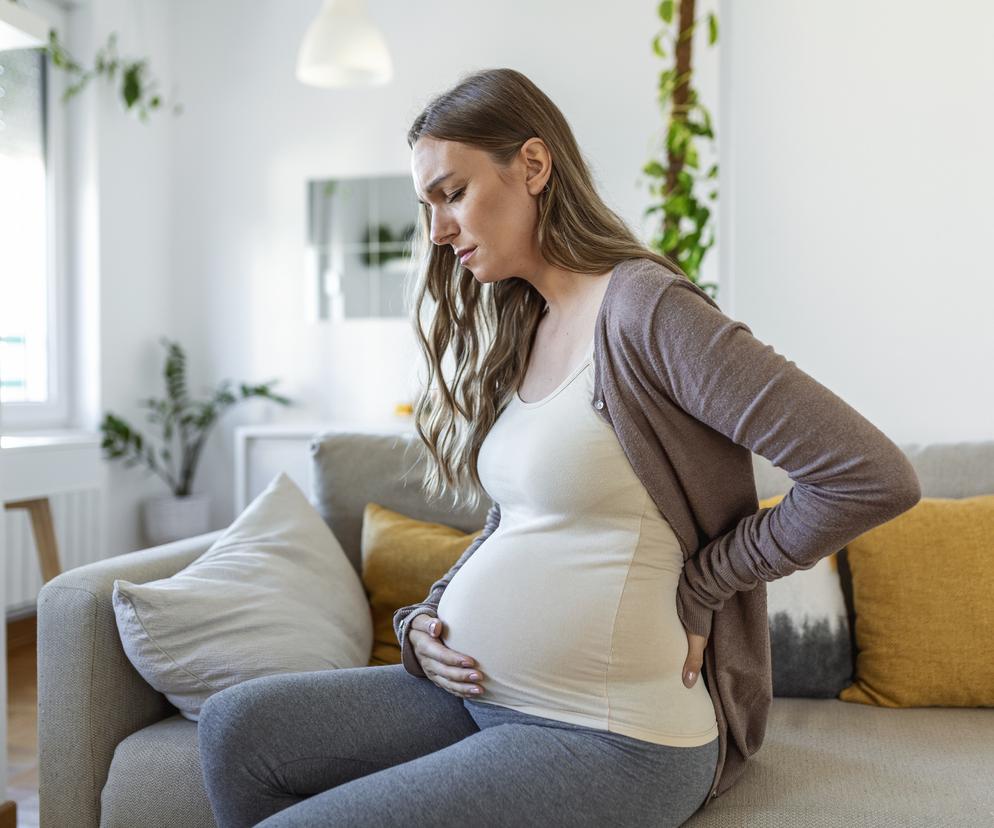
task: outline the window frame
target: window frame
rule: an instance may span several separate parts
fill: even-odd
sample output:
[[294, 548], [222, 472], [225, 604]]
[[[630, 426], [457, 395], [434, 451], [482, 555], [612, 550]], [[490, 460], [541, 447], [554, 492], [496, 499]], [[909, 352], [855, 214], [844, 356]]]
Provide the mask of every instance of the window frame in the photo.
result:
[[[45, 86], [44, 90], [46, 179], [46, 281], [48, 401], [44, 402], [5, 402], [0, 405], [0, 430], [6, 432], [69, 427], [70, 420], [70, 404], [72, 368], [69, 363], [72, 329], [70, 324], [69, 267], [67, 236], [68, 222], [68, 153], [66, 104], [61, 101], [68, 84], [64, 71], [54, 68], [50, 58], [45, 57], [43, 74]], [[62, 41], [66, 42], [68, 18], [66, 11], [48, 0], [31, 0], [30, 9], [47, 20], [50, 28], [56, 29]]]

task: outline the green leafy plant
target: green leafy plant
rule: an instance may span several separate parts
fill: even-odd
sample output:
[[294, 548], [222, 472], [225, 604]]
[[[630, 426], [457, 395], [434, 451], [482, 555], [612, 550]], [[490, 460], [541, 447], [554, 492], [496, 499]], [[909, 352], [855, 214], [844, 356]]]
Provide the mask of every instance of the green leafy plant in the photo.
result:
[[[120, 70], [120, 95], [126, 110], [137, 112], [142, 121], [147, 121], [149, 113], [163, 106], [163, 99], [157, 90], [159, 82], [149, 77], [148, 59], [126, 60], [119, 58], [116, 50], [117, 32], [110, 33], [106, 45], [98, 50], [93, 69], [85, 69], [70, 55], [54, 29], [50, 29], [46, 51], [54, 65], [76, 77], [76, 81], [66, 89], [62, 97], [64, 103], [82, 91], [91, 79], [103, 75], [112, 83]], [[173, 104], [173, 113], [179, 115], [182, 111], [182, 104]]]
[[[206, 400], [191, 400], [187, 391], [185, 352], [178, 343], [162, 337], [161, 342], [167, 350], [164, 372], [166, 395], [165, 399], [149, 398], [139, 401], [142, 407], [149, 409], [148, 422], [161, 426], [163, 445], [156, 449], [143, 435], [122, 419], [108, 411], [101, 426], [105, 459], [123, 458], [126, 469], [142, 462], [163, 479], [177, 497], [190, 496], [197, 465], [207, 436], [219, 418], [236, 403], [255, 397], [263, 398], [284, 405], [293, 405], [290, 399], [273, 393], [272, 388], [278, 381], [274, 380], [258, 385], [239, 384], [237, 396], [231, 389], [231, 381], [223, 380]], [[178, 457], [178, 469], [173, 457]]]
[[[694, 142], [697, 136], [714, 140], [711, 116], [699, 99], [697, 91], [691, 86], [692, 68], [692, 38], [699, 21], [695, 20], [694, 0], [681, 0], [677, 14], [674, 0], [662, 0], [657, 7], [658, 15], [665, 24], [652, 40], [653, 53], [664, 59], [668, 58], [663, 41], [672, 42], [674, 59], [672, 65], [660, 72], [658, 84], [658, 100], [664, 113], [669, 115], [664, 144], [659, 149], [660, 156], [649, 160], [641, 170], [650, 178], [650, 191], [656, 200], [643, 212], [646, 216], [655, 214], [659, 221], [649, 242], [652, 248], [676, 261], [688, 277], [715, 298], [718, 284], [699, 282], [700, 267], [706, 253], [714, 244], [714, 233], [704, 240], [712, 210], [694, 194], [698, 179], [708, 188], [708, 198], [713, 202], [717, 197], [718, 163], [712, 164], [705, 174], [700, 172], [699, 154]], [[714, 45], [718, 38], [718, 23], [714, 13], [707, 14], [709, 45]]]
[[[414, 223], [407, 224], [395, 236], [393, 230], [389, 225], [381, 223], [375, 226], [371, 225], [367, 226], [362, 237], [363, 248], [361, 254], [362, 261], [368, 267], [381, 266], [394, 259], [408, 259], [411, 255], [411, 240], [414, 235], [416, 228]], [[375, 236], [379, 246], [374, 253], [369, 249]]]

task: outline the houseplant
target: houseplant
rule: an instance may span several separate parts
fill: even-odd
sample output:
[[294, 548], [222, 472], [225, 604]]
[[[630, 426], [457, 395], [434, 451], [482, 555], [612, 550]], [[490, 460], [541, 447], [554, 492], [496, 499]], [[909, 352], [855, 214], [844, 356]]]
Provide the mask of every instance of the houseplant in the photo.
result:
[[264, 398], [283, 405], [292, 405], [291, 399], [272, 393], [277, 380], [257, 385], [240, 384], [235, 393], [229, 380], [222, 381], [207, 399], [196, 400], [189, 398], [186, 376], [186, 355], [180, 344], [163, 337], [160, 341], [167, 351], [164, 372], [166, 395], [164, 399], [146, 398], [138, 404], [148, 409], [147, 420], [152, 424], [161, 426], [161, 445], [157, 450], [143, 434], [112, 412], [107, 412], [101, 425], [104, 459], [123, 459], [126, 469], [142, 462], [169, 486], [171, 495], [148, 498], [142, 504], [143, 525], [147, 544], [156, 545], [209, 531], [209, 496], [193, 494], [193, 482], [202, 450], [211, 429], [222, 415], [235, 404], [253, 397]]
[[[120, 96], [126, 110], [137, 113], [142, 121], [147, 121], [149, 113], [160, 108], [165, 103], [158, 89], [158, 82], [150, 76], [148, 59], [121, 59], [116, 52], [117, 32], [110, 33], [106, 44], [97, 51], [93, 69], [86, 69], [73, 58], [59, 38], [55, 29], [50, 29], [46, 51], [54, 66], [76, 77], [76, 81], [63, 94], [63, 103], [80, 93], [92, 79], [102, 75], [113, 84], [117, 73], [120, 69]], [[176, 102], [172, 108], [174, 115], [182, 114], [182, 105]]]
[[[668, 59], [663, 40], [672, 41], [673, 63], [661, 72], [658, 81], [658, 102], [668, 118], [664, 146], [660, 148], [660, 158], [649, 159], [641, 171], [650, 178], [649, 191], [656, 200], [644, 212], [644, 216], [655, 215], [657, 226], [649, 242], [650, 247], [674, 260], [692, 281], [715, 299], [718, 287], [716, 283], [699, 281], [701, 263], [715, 240], [714, 229], [708, 227], [711, 211], [694, 192], [699, 179], [707, 190], [707, 198], [713, 202], [717, 199], [718, 163], [713, 163], [702, 175], [695, 137], [715, 140], [711, 116], [692, 86], [692, 39], [699, 22], [695, 12], [695, 0], [661, 0], [656, 12], [666, 26], [652, 40], [652, 51], [661, 58]], [[709, 46], [718, 41], [718, 22], [714, 12], [707, 15]], [[709, 237], [705, 239], [705, 230], [709, 230]]]

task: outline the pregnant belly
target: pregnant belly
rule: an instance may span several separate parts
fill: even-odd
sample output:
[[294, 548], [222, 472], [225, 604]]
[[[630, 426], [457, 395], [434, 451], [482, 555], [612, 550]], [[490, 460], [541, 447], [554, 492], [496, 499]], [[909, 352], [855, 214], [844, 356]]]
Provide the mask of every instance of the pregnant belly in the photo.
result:
[[[494, 533], [460, 569], [444, 591], [437, 612], [445, 624], [444, 645], [475, 659], [483, 675], [481, 700], [514, 706], [563, 707], [579, 711], [594, 711], [605, 705], [606, 681], [614, 647], [637, 648], [645, 657], [625, 659], [627, 675], [611, 674], [612, 681], [653, 682], [663, 675], [679, 678], [686, 651], [686, 634], [674, 638], [676, 573], [633, 568], [631, 545], [617, 544], [617, 553], [600, 543], [586, 550], [573, 543], [565, 550], [543, 544], [532, 535], [526, 538]], [[626, 602], [635, 601], [640, 608], [637, 631], [623, 626], [621, 641], [616, 636], [623, 593]], [[646, 642], [683, 640], [682, 648], [645, 646]], [[674, 607], [667, 613], [667, 594]]]

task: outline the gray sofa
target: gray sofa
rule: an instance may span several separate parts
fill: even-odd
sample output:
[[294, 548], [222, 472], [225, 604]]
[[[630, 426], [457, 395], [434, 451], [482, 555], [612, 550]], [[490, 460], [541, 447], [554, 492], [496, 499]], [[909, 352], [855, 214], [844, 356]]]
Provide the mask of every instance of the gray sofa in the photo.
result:
[[[201, 555], [221, 533], [212, 533], [108, 559], [63, 573], [45, 585], [38, 598], [38, 650], [40, 813], [42, 828], [205, 828], [215, 826], [201, 780], [195, 724], [185, 719], [133, 669], [120, 644], [111, 602], [113, 581], [119, 577], [140, 583], [172, 575]], [[994, 825], [994, 795], [990, 781], [994, 755], [994, 709], [919, 708], [885, 709], [827, 699], [774, 698], [765, 741], [736, 786], [690, 819], [688, 826], [875, 826]], [[313, 500], [358, 569], [361, 518], [365, 502], [375, 501], [418, 518], [445, 522], [470, 532], [482, 526], [487, 504], [473, 514], [426, 505], [419, 492], [420, 469], [411, 436], [328, 431], [311, 440]], [[901, 446], [917, 469], [925, 496], [960, 497], [994, 492], [994, 441], [975, 443]], [[791, 483], [785, 474], [754, 454], [758, 495], [763, 498], [787, 491]]]

